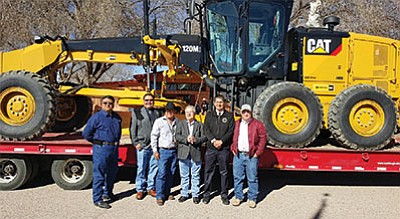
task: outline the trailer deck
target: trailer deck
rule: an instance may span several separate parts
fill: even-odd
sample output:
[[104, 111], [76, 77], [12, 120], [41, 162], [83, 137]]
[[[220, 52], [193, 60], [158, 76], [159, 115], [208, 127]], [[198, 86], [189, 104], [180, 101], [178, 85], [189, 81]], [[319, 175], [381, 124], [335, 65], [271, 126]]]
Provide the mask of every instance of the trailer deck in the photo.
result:
[[[286, 170], [319, 171], [347, 171], [386, 172], [400, 172], [400, 145], [397, 143], [400, 138], [396, 138], [392, 147], [388, 149], [377, 151], [358, 151], [346, 149], [330, 143], [328, 139], [317, 142], [311, 147], [305, 148], [276, 148], [268, 146], [264, 154], [260, 157], [259, 167], [265, 169], [273, 168], [277, 169]], [[92, 152], [92, 147], [90, 143], [83, 139], [79, 133], [48, 133], [36, 141], [13, 142], [9, 141], [4, 141], [0, 142], [0, 158], [2, 154], [20, 154], [45, 155], [80, 156], [91, 156]], [[136, 165], [136, 149], [131, 146], [131, 142], [128, 136], [124, 135], [119, 146], [119, 166], [129, 166]]]

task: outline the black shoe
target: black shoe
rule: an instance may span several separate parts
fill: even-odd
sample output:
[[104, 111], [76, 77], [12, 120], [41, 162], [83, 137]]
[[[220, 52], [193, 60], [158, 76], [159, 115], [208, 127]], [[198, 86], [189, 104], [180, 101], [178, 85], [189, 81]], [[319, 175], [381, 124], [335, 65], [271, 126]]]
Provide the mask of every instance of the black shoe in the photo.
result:
[[209, 203], [211, 198], [209, 197], [211, 196], [205, 196], [202, 201], [204, 204], [208, 204]]
[[104, 202], [113, 201], [118, 200], [118, 197], [113, 194], [108, 194], [110, 195], [103, 195], [102, 198]]
[[107, 202], [101, 201], [102, 202], [95, 203], [95, 206], [100, 208], [109, 209], [111, 208], [111, 204], [110, 206]]
[[225, 205], [229, 205], [230, 203], [228, 199], [229, 198], [221, 198], [223, 204]]
[[199, 204], [200, 202], [200, 198], [198, 197], [193, 197], [193, 203], [195, 204]]
[[184, 202], [189, 199], [189, 197], [181, 196], [178, 200], [178, 202], [182, 203], [183, 202]]

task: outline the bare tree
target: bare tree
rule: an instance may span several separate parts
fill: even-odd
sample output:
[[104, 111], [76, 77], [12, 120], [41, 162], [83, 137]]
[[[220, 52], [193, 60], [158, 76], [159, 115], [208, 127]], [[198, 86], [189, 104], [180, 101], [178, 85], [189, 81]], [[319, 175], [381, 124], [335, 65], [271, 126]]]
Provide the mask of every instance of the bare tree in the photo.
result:
[[323, 18], [330, 15], [333, 15], [341, 18], [341, 24], [336, 28], [339, 30], [346, 31], [350, 31], [392, 38], [395, 39], [400, 39], [400, 1], [396, 0], [314, 0], [295, 0], [291, 20], [291, 26], [307, 26], [306, 22], [310, 14], [311, 4], [319, 2], [323, 3], [318, 8], [316, 12], [319, 18], [318, 22], [322, 25]]

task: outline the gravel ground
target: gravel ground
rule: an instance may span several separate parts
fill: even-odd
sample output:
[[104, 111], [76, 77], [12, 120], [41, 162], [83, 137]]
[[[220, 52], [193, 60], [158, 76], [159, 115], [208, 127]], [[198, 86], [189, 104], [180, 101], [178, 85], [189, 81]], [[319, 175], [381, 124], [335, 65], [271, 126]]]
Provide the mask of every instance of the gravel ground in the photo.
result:
[[[111, 204], [112, 208], [108, 210], [96, 208], [91, 201], [91, 189], [79, 191], [66, 191], [61, 189], [53, 183], [48, 173], [41, 173], [37, 179], [20, 190], [14, 191], [0, 192], [0, 218], [16, 218], [20, 219], [29, 218], [131, 218], [256, 218], [308, 218], [312, 219], [327, 218], [399, 218], [400, 212], [400, 174], [353, 173], [289, 172], [260, 171], [260, 201], [256, 209], [249, 209], [247, 202], [238, 207], [222, 205], [219, 196], [214, 197], [208, 206], [202, 203], [194, 205], [190, 199], [184, 203], [178, 203], [178, 201], [169, 201], [162, 207], [157, 206], [153, 197], [147, 197], [141, 201], [136, 200], [134, 186], [130, 181], [135, 169], [124, 169], [120, 171], [119, 182], [116, 183], [115, 192], [121, 199]], [[174, 193], [179, 194], [179, 185], [173, 188]]]

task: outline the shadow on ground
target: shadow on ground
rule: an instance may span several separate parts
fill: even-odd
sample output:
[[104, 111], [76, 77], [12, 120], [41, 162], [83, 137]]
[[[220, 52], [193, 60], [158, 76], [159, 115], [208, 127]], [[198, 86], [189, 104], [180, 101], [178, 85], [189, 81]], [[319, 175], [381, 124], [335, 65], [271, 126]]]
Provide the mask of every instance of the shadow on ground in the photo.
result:
[[[261, 201], [267, 197], [273, 190], [279, 190], [287, 185], [331, 186], [400, 186], [400, 178], [398, 173], [378, 173], [330, 172], [317, 172], [295, 171], [262, 170], [261, 170], [259, 172], [259, 196], [258, 200]], [[132, 189], [116, 194], [121, 199], [133, 196], [136, 192], [134, 185], [136, 173], [136, 168], [120, 168], [118, 176], [118, 181], [126, 181], [132, 185]], [[40, 187], [52, 184], [54, 183], [49, 172], [45, 171], [38, 174], [38, 175], [35, 179], [20, 189], [26, 189]], [[220, 184], [220, 178], [217, 170], [213, 180], [212, 193], [212, 198], [219, 196]], [[179, 171], [178, 169], [174, 179], [174, 187], [180, 185]], [[232, 188], [233, 184], [232, 177], [229, 178], [229, 187]], [[179, 195], [179, 190], [173, 189], [175, 196]], [[230, 199], [234, 196], [233, 192], [230, 192], [229, 197]], [[323, 200], [330, 195], [325, 193]], [[322, 201], [320, 206], [324, 207], [324, 201]]]

